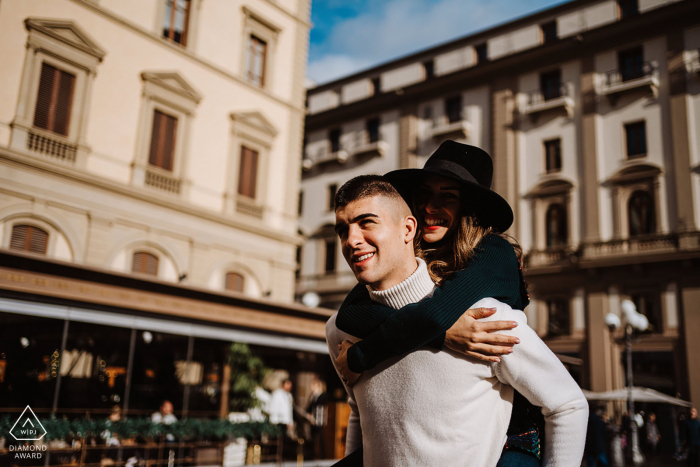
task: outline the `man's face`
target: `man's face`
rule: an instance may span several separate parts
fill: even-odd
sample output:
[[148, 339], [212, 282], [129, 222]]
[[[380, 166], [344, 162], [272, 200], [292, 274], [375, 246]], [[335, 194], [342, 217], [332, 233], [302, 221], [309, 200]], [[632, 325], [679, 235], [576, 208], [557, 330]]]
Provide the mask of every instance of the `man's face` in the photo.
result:
[[[411, 216], [403, 217], [396, 207], [399, 202], [379, 195], [360, 199], [336, 210], [336, 231], [340, 239], [342, 252], [359, 283], [370, 285], [374, 290], [384, 290], [401, 282], [415, 270], [415, 261], [413, 253], [412, 240], [415, 233], [415, 219]], [[408, 219], [408, 228], [405, 220]]]
[[161, 413], [165, 415], [172, 414], [173, 412], [173, 406], [171, 402], [167, 401], [166, 401], [162, 404], [161, 409]]
[[690, 418], [693, 419], [697, 418], [697, 410], [695, 408], [691, 408], [690, 413]]

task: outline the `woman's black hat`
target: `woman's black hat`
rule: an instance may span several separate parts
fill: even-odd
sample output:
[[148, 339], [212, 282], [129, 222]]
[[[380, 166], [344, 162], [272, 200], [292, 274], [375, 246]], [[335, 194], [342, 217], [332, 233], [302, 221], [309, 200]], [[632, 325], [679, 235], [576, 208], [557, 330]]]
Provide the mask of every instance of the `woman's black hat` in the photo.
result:
[[412, 194], [426, 175], [435, 174], [460, 183], [462, 209], [463, 215], [474, 215], [480, 226], [491, 227], [498, 232], [505, 232], [512, 224], [514, 216], [512, 210], [507, 201], [491, 189], [493, 174], [493, 163], [489, 154], [480, 148], [449, 140], [442, 143], [439, 147], [430, 157], [422, 169], [404, 169], [391, 171], [385, 175], [388, 180], [412, 207]]

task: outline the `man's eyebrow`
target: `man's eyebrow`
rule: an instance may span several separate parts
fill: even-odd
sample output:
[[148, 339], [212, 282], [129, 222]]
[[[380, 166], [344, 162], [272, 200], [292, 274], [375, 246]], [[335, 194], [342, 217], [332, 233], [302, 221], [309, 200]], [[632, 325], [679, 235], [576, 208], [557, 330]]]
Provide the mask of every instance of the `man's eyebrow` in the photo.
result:
[[[379, 218], [380, 216], [376, 214], [372, 213], [365, 213], [359, 215], [352, 219], [351, 219], [349, 223], [354, 223], [358, 222], [363, 219], [368, 218]], [[347, 225], [345, 222], [340, 222], [335, 224], [334, 229], [336, 233], [339, 233], [339, 230], [343, 227]]]

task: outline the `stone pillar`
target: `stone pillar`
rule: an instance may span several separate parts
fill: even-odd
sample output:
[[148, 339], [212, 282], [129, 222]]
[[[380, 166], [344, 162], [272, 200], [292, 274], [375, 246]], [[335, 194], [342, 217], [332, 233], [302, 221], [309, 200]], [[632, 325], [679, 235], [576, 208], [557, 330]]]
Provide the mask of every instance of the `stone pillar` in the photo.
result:
[[417, 106], [414, 105], [402, 108], [400, 112], [399, 133], [399, 168], [417, 168], [417, 156], [416, 152], [417, 148]]
[[583, 242], [594, 242], [600, 240], [599, 193], [597, 168], [596, 131], [597, 105], [595, 87], [595, 73], [593, 56], [589, 56], [582, 59], [581, 87], [582, 111], [581, 145], [582, 155], [582, 190], [581, 205], [583, 228]]
[[614, 389], [613, 351], [610, 333], [604, 321], [606, 315], [609, 311], [609, 301], [607, 293], [603, 291], [589, 291], [586, 302], [587, 306], [587, 333], [588, 355], [587, 361], [589, 374], [590, 390], [597, 392], [607, 391]]
[[700, 406], [700, 288], [683, 288], [682, 295], [683, 335], [685, 347], [686, 363], [686, 371], [688, 379], [688, 393], [690, 401], [696, 406]]
[[514, 212], [515, 219], [510, 231], [517, 236], [519, 232], [519, 205], [518, 192], [517, 141], [515, 127], [516, 93], [516, 83], [514, 78], [498, 80], [493, 86], [492, 101], [493, 116], [492, 129], [492, 154], [494, 165], [494, 174], [492, 188], [507, 200]]

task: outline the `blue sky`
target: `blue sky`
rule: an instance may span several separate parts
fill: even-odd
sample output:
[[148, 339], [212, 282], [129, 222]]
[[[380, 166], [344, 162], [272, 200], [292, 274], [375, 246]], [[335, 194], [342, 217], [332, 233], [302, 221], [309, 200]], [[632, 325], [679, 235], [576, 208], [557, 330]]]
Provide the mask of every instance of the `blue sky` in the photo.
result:
[[308, 76], [312, 81], [320, 84], [407, 54], [453, 39], [464, 36], [560, 3], [563, 0], [500, 0], [496, 2], [483, 0], [312, 0], [312, 21], [314, 26], [311, 31]]

